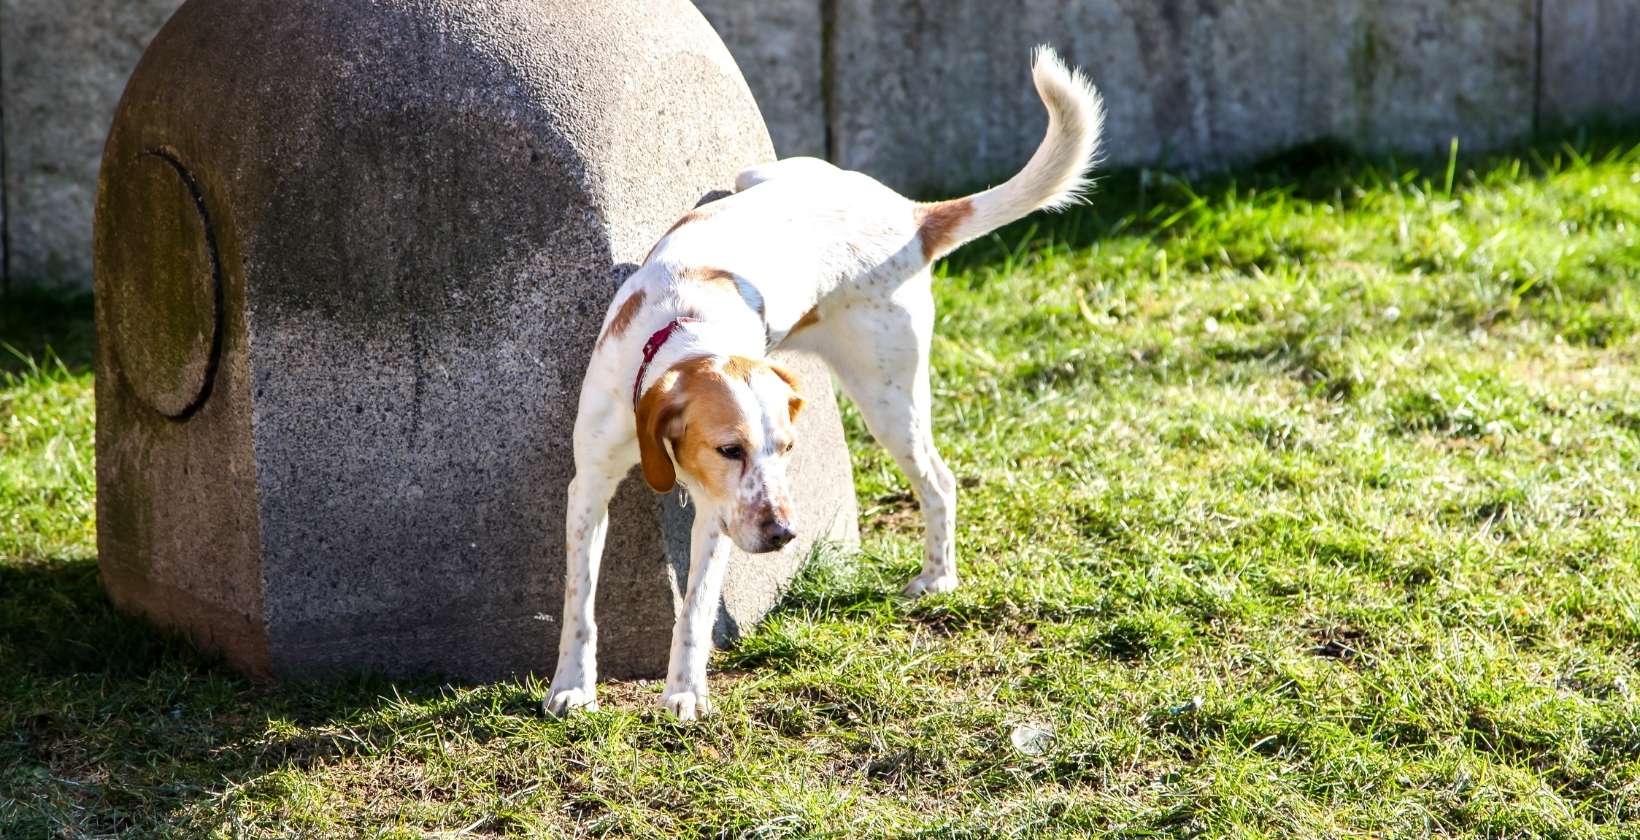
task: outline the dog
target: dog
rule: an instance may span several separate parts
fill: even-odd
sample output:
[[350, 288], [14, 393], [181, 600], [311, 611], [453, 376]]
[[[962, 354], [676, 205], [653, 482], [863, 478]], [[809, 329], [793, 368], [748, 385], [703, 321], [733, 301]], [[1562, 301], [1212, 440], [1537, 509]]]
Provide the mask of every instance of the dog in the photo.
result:
[[959, 582], [954, 543], [955, 483], [932, 438], [929, 354], [934, 320], [931, 263], [965, 243], [1040, 209], [1058, 209], [1081, 201], [1099, 152], [1104, 109], [1096, 89], [1045, 45], [1033, 54], [1032, 77], [1049, 117], [1046, 136], [1023, 170], [999, 186], [967, 197], [932, 203], [913, 202], [870, 177], [814, 158], [793, 158], [746, 169], [737, 176], [734, 194], [696, 208], [667, 231], [613, 299], [585, 374], [573, 439], [575, 473], [567, 492], [565, 600], [557, 669], [543, 707], [551, 715], [596, 707], [595, 591], [613, 491], [635, 463], [652, 489], [663, 494], [684, 483], [696, 505], [685, 603], [674, 629], [662, 705], [681, 721], [709, 713], [706, 668], [730, 544], [754, 554], [779, 550], [795, 537], [786, 457], [796, 443], [792, 424], [802, 408], [801, 386], [791, 373], [766, 357], [776, 347], [810, 352], [824, 359], [879, 441], [905, 472], [922, 506], [926, 548], [922, 570], [903, 590], [910, 597], [951, 591]]

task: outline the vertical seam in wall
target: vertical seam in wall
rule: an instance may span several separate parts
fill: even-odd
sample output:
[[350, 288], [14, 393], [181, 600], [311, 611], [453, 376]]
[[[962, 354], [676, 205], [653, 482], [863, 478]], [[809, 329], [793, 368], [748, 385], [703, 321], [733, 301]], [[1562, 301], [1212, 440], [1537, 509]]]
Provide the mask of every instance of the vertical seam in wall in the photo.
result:
[[1532, 132], [1535, 136], [1542, 131], [1543, 91], [1543, 79], [1544, 75], [1543, 60], [1544, 34], [1544, 0], [1535, 0], [1534, 12], [1533, 99]]
[[838, 163], [835, 123], [836, 115], [836, 85], [835, 72], [836, 68], [835, 35], [839, 0], [820, 0], [820, 53], [821, 59], [820, 76], [823, 128], [823, 153], [826, 160]]

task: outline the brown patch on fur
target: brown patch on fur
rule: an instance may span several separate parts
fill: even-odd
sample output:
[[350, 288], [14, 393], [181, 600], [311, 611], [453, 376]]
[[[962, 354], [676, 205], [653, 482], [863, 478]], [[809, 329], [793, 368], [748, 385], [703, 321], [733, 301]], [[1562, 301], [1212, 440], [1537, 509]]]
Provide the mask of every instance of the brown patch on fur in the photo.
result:
[[[647, 483], [657, 492], [668, 492], [676, 486], [676, 469], [671, 456], [704, 486], [701, 490], [716, 498], [727, 498], [740, 475], [741, 465], [718, 454], [716, 448], [738, 442], [749, 447], [756, 444], [732, 390], [731, 379], [750, 383], [752, 376], [763, 369], [775, 374], [793, 390], [789, 400], [789, 422], [795, 420], [803, 405], [795, 376], [783, 367], [759, 358], [731, 357], [719, 368], [713, 357], [697, 356], [672, 365], [642, 396], [636, 408], [636, 425], [642, 471]], [[793, 433], [787, 427], [781, 437], [789, 441]]]
[[679, 279], [685, 282], [695, 282], [719, 286], [733, 290], [739, 289], [733, 273], [722, 269], [710, 267], [685, 268], [680, 274]]
[[796, 333], [801, 330], [819, 323], [821, 319], [818, 310], [818, 305], [808, 311], [796, 322], [788, 333], [788, 336]]
[[680, 218], [659, 237], [646, 256], [644, 262], [647, 263], [653, 256], [661, 241], [684, 226], [696, 222], [702, 221], [715, 214], [717, 208], [712, 205], [715, 203], [708, 203], [690, 211]]
[[724, 373], [729, 376], [749, 383], [751, 378], [759, 368], [768, 363], [741, 356], [732, 356], [724, 363]]
[[782, 366], [770, 363], [768, 368], [784, 381], [792, 393], [788, 404], [790, 421], [795, 421], [804, 404], [799, 381], [790, 370]]
[[598, 347], [602, 347], [604, 343], [612, 338], [617, 338], [626, 331], [642, 306], [646, 298], [645, 290], [639, 289], [632, 294], [621, 306], [612, 319], [606, 330], [599, 340]]
[[750, 441], [750, 430], [745, 425], [726, 382], [719, 378], [717, 385], [691, 396], [686, 412], [685, 428], [680, 440], [674, 443], [674, 450], [680, 463], [704, 488], [708, 496], [722, 499], [733, 495], [735, 483], [739, 480], [742, 468], [740, 463], [723, 458], [716, 450], [727, 441]]
[[936, 257], [953, 249], [957, 243], [955, 234], [964, 221], [974, 213], [973, 202], [966, 197], [937, 203], [918, 206], [914, 212], [925, 260], [931, 261]]
[[749, 383], [753, 375], [759, 370], [767, 370], [781, 379], [792, 392], [789, 404], [790, 420], [795, 420], [804, 403], [800, 393], [799, 381], [789, 369], [769, 361], [738, 356], [733, 356], [725, 363], [724, 372]]
[[697, 283], [714, 287], [738, 295], [749, 308], [757, 313], [760, 319], [766, 319], [765, 306], [762, 296], [756, 289], [742, 283], [734, 273], [719, 268], [709, 267], [685, 268], [679, 275], [679, 281]]
[[676, 231], [682, 227], [693, 222], [702, 220], [707, 217], [708, 213], [697, 209], [689, 212], [681, 217], [662, 234], [661, 240]]
[[657, 492], [669, 492], [676, 484], [676, 469], [664, 445], [670, 443], [680, 463], [707, 486], [707, 493], [720, 498], [727, 494], [725, 470], [705, 457], [709, 455], [722, 460], [714, 451], [725, 440], [750, 440], [724, 371], [717, 370], [712, 357], [698, 356], [674, 364], [641, 398], [635, 413], [642, 470], [647, 482]]
[[664, 445], [672, 436], [672, 430], [682, 406], [674, 389], [668, 386], [670, 371], [642, 396], [636, 408], [635, 419], [641, 466], [646, 481], [655, 492], [667, 493], [676, 486], [675, 468]]

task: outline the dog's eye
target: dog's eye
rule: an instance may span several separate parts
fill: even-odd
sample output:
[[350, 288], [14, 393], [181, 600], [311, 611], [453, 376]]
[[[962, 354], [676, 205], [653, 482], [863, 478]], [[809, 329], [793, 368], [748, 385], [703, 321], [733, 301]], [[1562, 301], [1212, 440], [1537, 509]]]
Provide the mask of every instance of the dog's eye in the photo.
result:
[[730, 445], [717, 448], [717, 452], [723, 457], [730, 460], [742, 460], [744, 456], [744, 451], [742, 447], [737, 445]]

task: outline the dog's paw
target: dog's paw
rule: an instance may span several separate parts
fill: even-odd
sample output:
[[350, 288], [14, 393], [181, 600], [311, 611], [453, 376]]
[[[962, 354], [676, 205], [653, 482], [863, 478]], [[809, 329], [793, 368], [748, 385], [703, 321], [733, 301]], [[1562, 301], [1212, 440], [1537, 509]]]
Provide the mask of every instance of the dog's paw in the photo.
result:
[[919, 598], [925, 595], [948, 593], [956, 589], [959, 583], [957, 575], [953, 573], [924, 573], [911, 580], [902, 591], [903, 596], [911, 598]]
[[668, 691], [661, 696], [661, 705], [680, 721], [692, 721], [704, 716], [712, 714], [713, 708], [704, 691], [698, 693], [691, 691]]
[[588, 687], [575, 687], [562, 689], [552, 688], [542, 702], [542, 710], [547, 716], [562, 717], [573, 711], [598, 711], [595, 689]]

